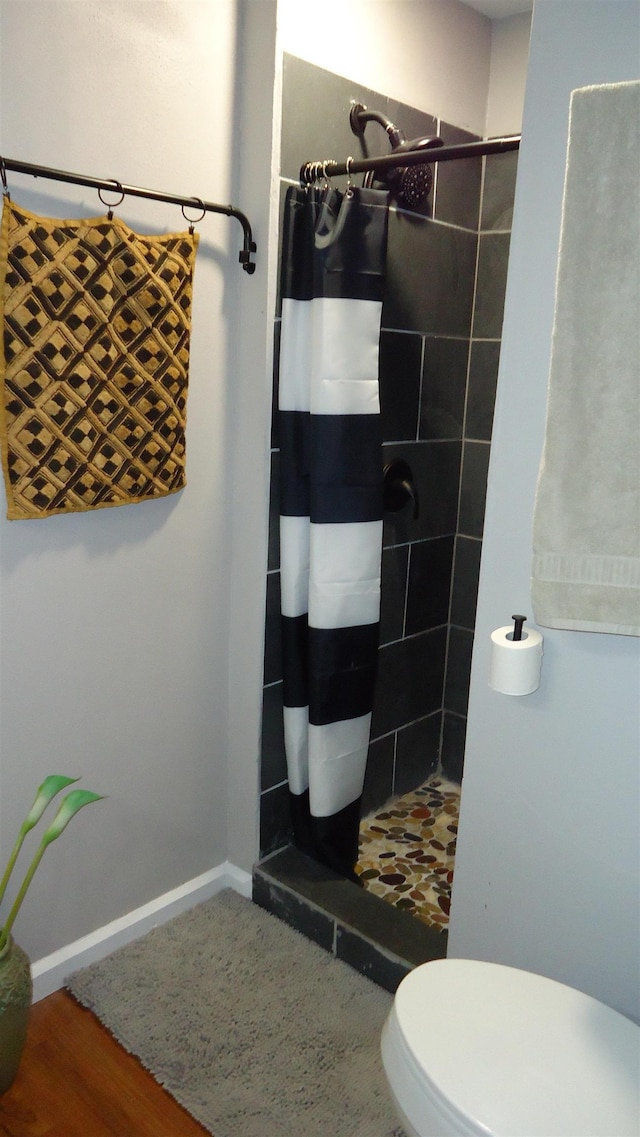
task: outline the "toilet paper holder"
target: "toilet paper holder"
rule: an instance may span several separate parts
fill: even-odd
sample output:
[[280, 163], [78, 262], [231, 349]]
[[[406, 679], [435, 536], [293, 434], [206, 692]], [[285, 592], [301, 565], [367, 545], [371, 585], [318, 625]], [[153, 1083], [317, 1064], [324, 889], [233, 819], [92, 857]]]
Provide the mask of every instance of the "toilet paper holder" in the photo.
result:
[[513, 641], [520, 641], [522, 638], [522, 629], [527, 617], [524, 615], [516, 614], [512, 614], [511, 618], [514, 622], [514, 629], [512, 637], [511, 637]]
[[535, 629], [523, 631], [523, 626], [527, 617], [520, 614], [513, 614], [511, 618], [514, 622], [513, 627], [508, 625], [497, 629], [491, 633], [491, 648], [489, 666], [489, 687], [502, 694], [519, 696], [531, 694], [538, 688], [540, 681], [540, 673], [543, 650], [543, 636]]

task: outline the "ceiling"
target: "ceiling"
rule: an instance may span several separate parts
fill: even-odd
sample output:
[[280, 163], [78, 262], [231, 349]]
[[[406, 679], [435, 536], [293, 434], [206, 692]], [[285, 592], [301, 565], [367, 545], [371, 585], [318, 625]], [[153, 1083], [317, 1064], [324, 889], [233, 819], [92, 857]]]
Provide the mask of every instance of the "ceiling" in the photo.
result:
[[533, 0], [463, 0], [468, 5], [491, 19], [496, 19], [521, 13], [531, 11], [533, 6]]

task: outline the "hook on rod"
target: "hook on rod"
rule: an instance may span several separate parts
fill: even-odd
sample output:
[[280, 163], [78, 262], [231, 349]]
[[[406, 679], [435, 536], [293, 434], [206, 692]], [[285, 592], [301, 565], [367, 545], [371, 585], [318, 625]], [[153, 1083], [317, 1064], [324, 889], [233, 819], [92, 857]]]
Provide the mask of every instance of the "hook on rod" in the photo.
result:
[[7, 181], [7, 177], [5, 160], [0, 155], [0, 177], [2, 184], [2, 194], [10, 201], [10, 194]]
[[99, 199], [103, 205], [108, 206], [107, 218], [111, 221], [113, 218], [113, 209], [117, 206], [119, 206], [124, 199], [125, 195], [120, 182], [114, 179], [110, 179], [115, 187], [120, 196], [117, 202], [110, 203], [106, 202], [102, 196], [102, 188], [98, 187], [97, 191]]
[[194, 234], [194, 225], [199, 222], [204, 218], [206, 211], [202, 199], [195, 197], [192, 200], [201, 208], [201, 212], [200, 216], [194, 219], [189, 218], [185, 212], [185, 205], [181, 205], [181, 211], [184, 218], [189, 224], [189, 233]]

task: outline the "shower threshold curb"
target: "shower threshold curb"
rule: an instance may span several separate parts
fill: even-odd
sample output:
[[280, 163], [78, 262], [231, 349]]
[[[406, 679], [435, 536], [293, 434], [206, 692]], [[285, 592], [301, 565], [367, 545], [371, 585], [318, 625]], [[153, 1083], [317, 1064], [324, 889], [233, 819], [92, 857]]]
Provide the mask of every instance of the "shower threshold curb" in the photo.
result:
[[254, 867], [252, 895], [253, 901], [380, 986], [393, 993], [404, 976], [419, 964], [447, 956], [447, 931], [438, 931], [319, 864], [291, 845], [271, 854]]

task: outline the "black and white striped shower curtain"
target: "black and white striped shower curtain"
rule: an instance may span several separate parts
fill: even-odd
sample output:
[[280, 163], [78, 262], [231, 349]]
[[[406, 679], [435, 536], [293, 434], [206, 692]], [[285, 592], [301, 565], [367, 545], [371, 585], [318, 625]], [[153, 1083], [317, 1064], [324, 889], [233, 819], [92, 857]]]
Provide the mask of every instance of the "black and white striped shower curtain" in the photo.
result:
[[284, 730], [295, 844], [321, 862], [350, 878], [357, 860], [360, 807], [369, 738], [378, 649], [382, 531], [382, 461], [378, 373], [379, 339], [386, 256], [388, 193], [355, 187], [347, 191], [288, 188], [283, 230], [282, 307], [279, 385], [281, 496], [281, 568]]

